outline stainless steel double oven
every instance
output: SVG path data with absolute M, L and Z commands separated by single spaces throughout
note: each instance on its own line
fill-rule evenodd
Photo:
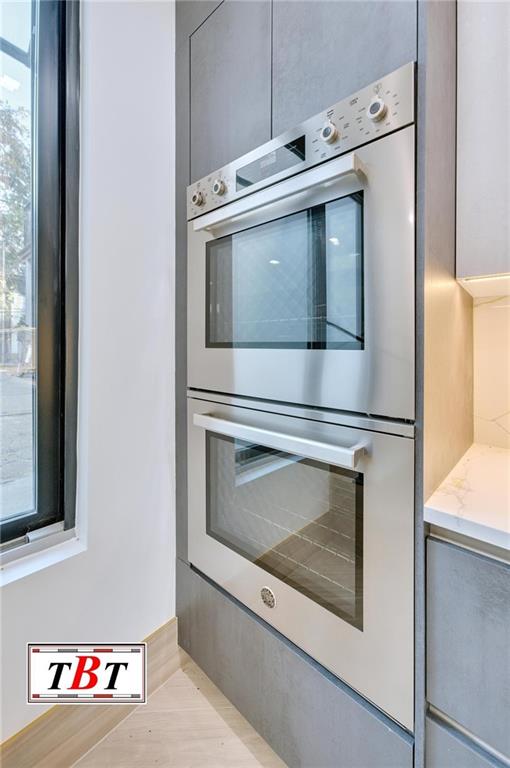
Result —
M 409 730 L 413 729 L 414 331 L 415 148 L 414 125 L 414 64 L 409 64 L 188 188 L 188 255 L 189 559 L 193 565 L 223 587 L 339 677 Z

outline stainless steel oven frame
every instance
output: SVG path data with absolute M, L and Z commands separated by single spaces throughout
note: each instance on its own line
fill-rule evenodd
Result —
M 414 125 L 409 125 L 347 153 L 228 203 L 193 219 L 188 225 L 188 387 L 217 392 L 414 421 L 415 343 L 414 315 L 415 297 L 415 170 L 414 166 L 415 138 Z M 207 242 L 361 191 L 363 195 L 364 289 L 365 348 L 359 350 L 207 348 L 206 343 L 206 248 Z
M 283 405 L 275 406 L 272 411 L 262 410 L 263 402 L 190 391 L 188 402 L 188 494 L 189 512 L 188 535 L 189 559 L 192 564 L 409 731 L 414 729 L 414 444 L 412 427 L 346 415 L 342 425 L 342 414 Z M 226 435 L 357 471 L 363 473 L 363 616 L 361 631 L 208 534 L 206 528 L 206 433 Z M 265 587 L 276 597 L 276 604 L 270 608 L 260 597 Z M 384 432 L 393 426 L 397 434 Z

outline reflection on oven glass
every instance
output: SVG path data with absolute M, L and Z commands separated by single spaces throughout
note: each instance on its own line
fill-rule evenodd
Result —
M 363 270 L 363 193 L 359 192 L 210 242 L 206 245 L 207 291 L 206 322 L 206 347 L 246 348 L 364 349 Z
M 217 540 L 356 627 L 362 630 L 363 566 L 363 474 L 209 432 L 207 436 L 207 533 Z

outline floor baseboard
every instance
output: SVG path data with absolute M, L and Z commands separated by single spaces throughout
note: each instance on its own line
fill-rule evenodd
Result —
M 109 705 L 91 706 L 56 705 L 11 737 L 0 746 L 0 763 L 3 768 L 69 768 L 137 707 Z M 144 639 L 147 644 L 147 673 L 149 694 L 157 688 L 180 667 L 180 656 L 177 644 L 177 618 L 174 617 Z

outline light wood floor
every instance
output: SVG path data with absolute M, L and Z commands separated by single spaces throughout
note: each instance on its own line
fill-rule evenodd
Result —
M 286 768 L 284 764 L 260 736 L 188 656 L 183 653 L 183 665 L 150 698 L 147 705 L 139 707 L 75 764 L 76 768 L 148 768 L 152 766 L 175 768 Z

